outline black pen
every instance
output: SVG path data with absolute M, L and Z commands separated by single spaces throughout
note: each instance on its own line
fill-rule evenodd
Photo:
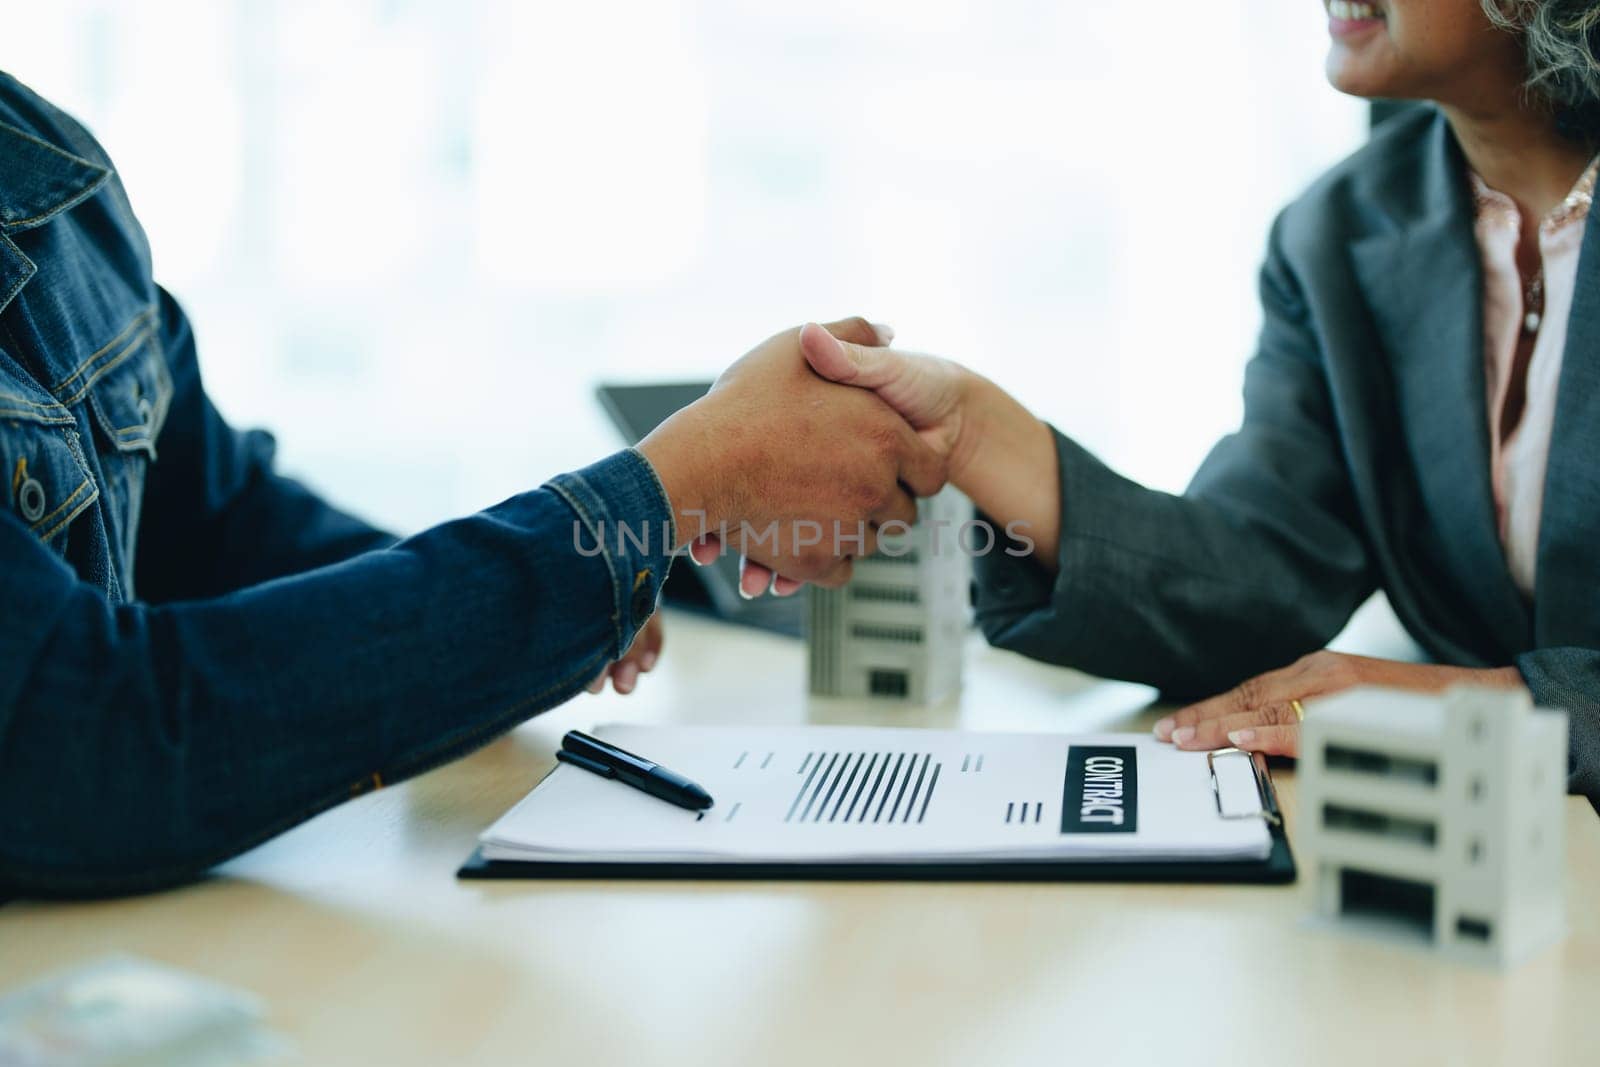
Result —
M 692 810 L 702 810 L 712 806 L 713 798 L 698 784 L 649 760 L 626 751 L 574 729 L 564 736 L 561 749 L 556 754 L 558 760 L 608 778 L 615 778 L 628 785 L 678 806 Z

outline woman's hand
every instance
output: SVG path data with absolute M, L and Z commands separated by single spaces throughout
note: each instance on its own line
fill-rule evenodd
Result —
M 1259 675 L 1222 694 L 1183 709 L 1155 723 L 1155 737 L 1187 750 L 1208 750 L 1231 746 L 1272 755 L 1298 756 L 1300 719 L 1291 702 L 1304 702 L 1356 686 L 1369 685 L 1434 693 L 1462 683 L 1513 689 L 1524 684 L 1516 668 L 1476 669 L 1402 662 L 1322 651 L 1308 655 L 1286 668 Z
M 837 385 L 812 372 L 801 352 L 801 333 L 832 335 L 815 324 L 775 335 L 726 368 L 706 396 L 675 413 L 636 446 L 658 474 L 685 545 L 710 532 L 736 528 L 741 548 L 765 565 L 797 579 L 835 586 L 849 580 L 852 555 L 872 553 L 878 527 L 890 521 L 913 522 L 916 516 L 915 497 L 935 494 L 945 485 L 949 458 L 928 445 L 893 409 L 869 391 Z M 854 318 L 827 328 L 871 344 L 880 336 L 870 323 Z
M 657 662 L 664 642 L 662 616 L 658 609 L 636 634 L 632 643 L 622 658 L 609 665 L 586 687 L 589 692 L 598 694 L 604 690 L 606 681 L 609 677 L 614 689 L 619 695 L 633 692 L 640 674 L 649 672 Z
M 949 456 L 955 435 L 942 426 L 928 433 L 924 428 L 937 410 L 940 418 L 946 418 L 957 408 L 955 364 L 949 364 L 950 374 L 936 383 L 900 355 L 884 348 L 894 339 L 893 328 L 880 324 L 854 328 L 851 319 L 825 327 L 808 323 L 799 333 L 800 348 L 815 372 L 825 379 L 872 390 L 875 385 L 856 379 L 859 362 L 850 355 L 865 349 L 883 353 L 892 363 L 874 371 L 873 378 L 891 384 L 906 371 L 924 382 L 914 395 L 901 385 L 896 391 L 920 417 L 908 417 L 905 407 L 880 391 L 879 396 L 896 409 L 941 456 Z M 739 591 L 744 598 L 753 599 L 767 592 L 779 597 L 791 596 L 805 586 L 805 582 L 776 573 L 770 568 L 741 555 Z M 702 567 L 716 560 L 726 548 L 716 533 L 707 533 L 690 543 L 688 555 L 693 563 Z M 939 362 L 922 357 L 911 357 L 930 364 Z M 896 373 L 888 373 L 887 366 L 897 368 Z
M 995 384 L 950 360 L 857 342 L 810 325 L 800 334 L 800 347 L 812 370 L 825 379 L 871 391 L 898 413 L 935 453 L 948 457 L 947 477 L 994 522 L 1033 541 L 1035 558 L 1050 572 L 1056 568 L 1061 506 L 1055 441 L 1051 429 Z M 768 589 L 780 596 L 792 593 L 803 584 L 747 562 L 741 567 L 741 594 L 753 597 Z M 886 345 L 893 334 L 880 326 L 879 337 Z
M 824 379 L 872 391 L 903 417 L 936 452 L 948 457 L 951 481 L 968 466 L 981 435 L 971 412 L 970 393 L 977 378 L 959 364 L 938 357 L 901 352 L 887 347 L 895 334 L 886 327 L 880 328 L 881 346 L 857 344 L 810 325 L 800 335 L 801 349 L 812 369 Z

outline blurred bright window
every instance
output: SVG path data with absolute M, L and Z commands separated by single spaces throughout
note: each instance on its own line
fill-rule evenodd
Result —
M 150 0 L 55 0 L 7 12 L 10 72 L 80 117 L 113 154 L 154 247 L 157 272 L 194 318 L 211 392 L 230 419 L 276 431 L 286 467 L 365 515 L 404 531 L 488 504 L 613 450 L 618 442 L 591 397 L 596 380 L 709 377 L 751 345 L 787 324 L 859 312 L 896 325 L 903 345 L 948 354 L 981 369 L 1133 477 L 1178 489 L 1212 442 L 1238 421 L 1240 376 L 1259 322 L 1254 278 L 1272 215 L 1313 177 L 1364 139 L 1364 107 L 1327 89 L 1320 72 L 1327 35 L 1318 5 L 1249 0 L 1186 4 L 1064 4 L 1054 0 L 817 0 L 801 5 L 738 0 L 652 0 L 629 4 L 493 0 Z

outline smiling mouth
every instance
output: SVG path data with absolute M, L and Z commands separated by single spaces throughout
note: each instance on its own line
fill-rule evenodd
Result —
M 1331 18 L 1340 22 L 1353 23 L 1381 21 L 1385 18 L 1383 11 L 1374 4 L 1344 0 L 1327 0 L 1326 5 L 1327 11 Z

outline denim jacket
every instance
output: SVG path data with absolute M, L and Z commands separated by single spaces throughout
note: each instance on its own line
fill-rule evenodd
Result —
M 670 562 L 671 512 L 658 478 L 639 454 L 625 451 L 476 514 L 399 541 L 327 505 L 304 486 L 274 472 L 271 436 L 229 428 L 204 393 L 191 329 L 177 303 L 152 280 L 149 248 L 107 156 L 79 124 L 0 73 L 0 896 L 121 893 L 179 882 L 339 802 L 459 756 L 575 693 L 624 650 L 652 610 Z M 646 540 L 609 535 L 622 522 L 656 532 Z

